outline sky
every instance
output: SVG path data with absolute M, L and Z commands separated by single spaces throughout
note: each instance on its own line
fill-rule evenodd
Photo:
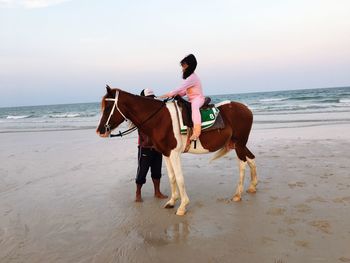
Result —
M 350 0 L 264 0 L 231 1 L 185 0 L 170 1 L 154 0 L 132 0 L 126 1 L 106 0 L 0 0 L 0 107 L 27 105 L 40 105 L 99 101 L 104 94 L 106 84 L 136 94 L 145 88 L 152 88 L 159 96 L 181 85 L 181 69 L 178 61 L 192 52 L 198 59 L 197 73 L 200 77 L 205 95 L 298 89 L 350 86 Z

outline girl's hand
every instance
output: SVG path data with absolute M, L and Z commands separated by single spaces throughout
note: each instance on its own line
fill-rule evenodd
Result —
M 168 94 L 168 93 L 160 96 L 157 97 L 159 98 L 163 98 L 161 99 L 166 98 L 172 97 Z

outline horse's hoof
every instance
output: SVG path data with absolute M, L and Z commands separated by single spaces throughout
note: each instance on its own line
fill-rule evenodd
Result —
M 180 216 L 184 216 L 186 214 L 186 210 L 184 209 L 178 209 L 176 213 L 176 215 Z
M 254 188 L 249 188 L 249 190 L 248 188 L 246 192 L 249 193 L 253 194 L 257 192 L 258 191 Z
M 171 200 L 168 200 L 166 204 L 165 203 L 164 208 L 169 209 L 174 208 L 174 204 L 175 205 Z
M 243 199 L 239 196 L 235 195 L 234 198 L 233 196 L 231 200 L 235 202 L 238 202 L 242 200 Z
M 167 203 L 164 207 L 164 208 L 169 209 L 175 208 L 174 207 L 174 205 L 168 204 Z

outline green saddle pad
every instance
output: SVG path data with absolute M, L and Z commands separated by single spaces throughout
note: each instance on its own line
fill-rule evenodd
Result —
M 204 130 L 213 126 L 219 114 L 219 109 L 215 107 L 211 107 L 213 108 L 203 109 L 200 110 L 201 118 L 201 124 L 202 130 Z M 183 121 L 181 121 L 181 126 L 180 130 L 181 134 L 186 134 L 187 132 L 187 126 L 183 124 Z

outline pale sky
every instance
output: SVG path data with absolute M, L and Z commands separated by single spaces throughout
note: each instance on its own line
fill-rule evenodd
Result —
M 105 84 L 138 94 L 145 87 L 152 88 L 159 96 L 181 84 L 181 69 L 178 62 L 186 55 L 192 52 L 198 59 L 197 73 L 201 79 L 204 91 L 206 95 L 278 90 L 350 86 L 350 0 L 276 0 L 218 1 L 196 0 L 192 1 L 132 0 L 126 1 L 106 0 L 0 0 L 0 107 L 10 106 L 88 102 L 98 102 L 105 92 Z

